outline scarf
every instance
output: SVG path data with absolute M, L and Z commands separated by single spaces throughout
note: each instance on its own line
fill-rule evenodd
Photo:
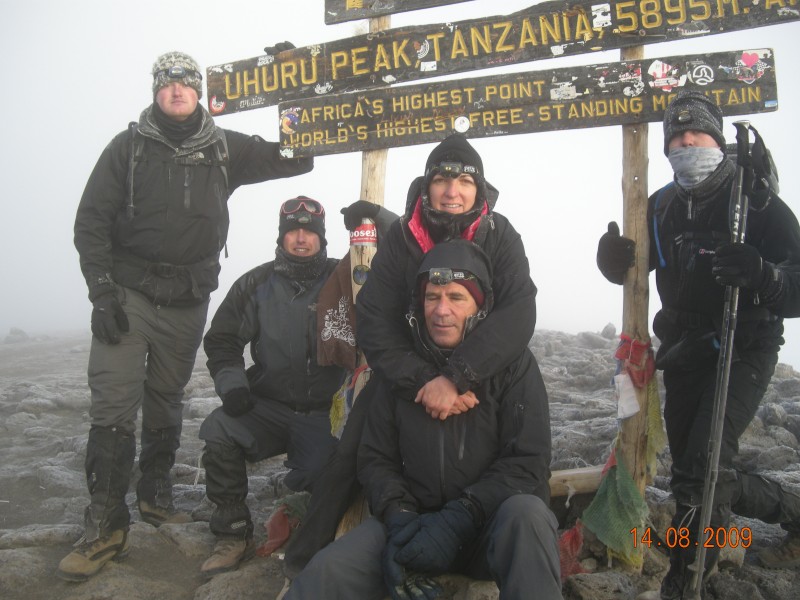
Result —
M 686 190 L 690 190 L 699 184 L 715 171 L 725 156 L 720 148 L 698 147 L 679 147 L 669 150 L 668 158 L 673 169 L 677 183 Z
M 274 263 L 274 272 L 279 274 L 294 282 L 301 292 L 310 288 L 322 273 L 327 263 L 327 253 L 325 248 L 320 249 L 315 255 L 307 257 L 301 257 L 293 255 L 285 251 L 281 246 L 276 246 L 276 257 Z

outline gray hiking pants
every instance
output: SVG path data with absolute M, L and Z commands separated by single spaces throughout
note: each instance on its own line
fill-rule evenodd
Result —
M 494 580 L 500 588 L 500 600 L 561 600 L 560 566 L 557 542 L 557 522 L 553 514 L 540 498 L 530 495 L 515 495 L 503 502 L 484 528 L 475 543 L 464 549 L 458 560 L 465 565 L 457 572 L 476 579 Z M 284 600 L 353 600 L 381 600 L 388 595 L 382 572 L 382 552 L 386 542 L 386 530 L 383 524 L 373 516 L 354 529 L 318 552 L 303 571 L 293 580 Z
M 129 332 L 121 332 L 121 342 L 115 345 L 104 344 L 94 337 L 91 344 L 88 371 L 88 381 L 91 392 L 91 406 L 90 413 L 92 425 L 103 427 L 119 427 L 134 434 L 137 412 L 142 408 L 142 427 L 155 430 L 181 425 L 182 418 L 182 402 L 184 389 L 192 374 L 197 351 L 202 339 L 208 308 L 208 300 L 198 305 L 183 307 L 155 306 L 146 297 L 132 289 L 118 286 L 117 295 L 129 321 Z

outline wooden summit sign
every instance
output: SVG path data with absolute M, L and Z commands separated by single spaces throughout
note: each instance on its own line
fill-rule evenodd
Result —
M 771 48 L 714 53 L 700 56 L 682 56 L 607 63 L 414 85 L 308 99 L 279 105 L 281 154 L 297 157 L 388 148 L 439 141 L 454 130 L 473 138 L 660 121 L 667 105 L 680 88 L 702 91 L 719 105 L 726 116 L 772 111 L 778 108 L 774 55 Z
M 325 24 L 332 24 L 355 20 L 364 19 L 410 11 L 425 8 L 435 7 L 464 2 L 468 0 L 325 0 Z
M 800 19 L 799 0 L 611 0 L 597 5 L 585 0 L 578 0 L 573 3 L 545 2 L 509 15 L 443 24 L 391 29 L 326 43 L 209 67 L 207 73 L 209 110 L 213 116 L 273 105 L 286 100 L 356 91 L 453 73 L 532 61 L 566 55 L 633 46 L 752 28 Z

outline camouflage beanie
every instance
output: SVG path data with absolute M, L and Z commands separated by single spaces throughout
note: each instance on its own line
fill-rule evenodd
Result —
M 723 132 L 723 116 L 719 107 L 710 99 L 702 93 L 694 91 L 681 91 L 668 106 L 665 112 L 663 121 L 664 137 L 664 154 L 669 155 L 669 142 L 677 135 L 689 130 L 699 131 L 707 134 L 713 138 L 724 152 L 726 144 Z
M 198 99 L 202 98 L 202 76 L 197 63 L 192 57 L 185 53 L 176 51 L 172 51 L 161 55 L 157 58 L 152 67 L 153 83 L 153 95 L 155 96 L 160 89 L 175 81 L 180 81 L 183 85 L 193 88 L 197 93 Z

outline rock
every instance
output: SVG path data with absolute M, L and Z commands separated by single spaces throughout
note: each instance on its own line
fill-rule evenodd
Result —
M 26 589 L 32 586 L 39 578 L 41 573 L 49 566 L 44 559 L 34 549 L 26 548 L 0 549 L 0 596 L 4 598 L 23 597 L 16 594 L 24 594 Z
M 565 600 L 635 600 L 636 591 L 629 577 L 625 573 L 610 571 L 596 573 L 572 575 L 568 578 L 563 587 Z
M 0 530 L 0 549 L 8 549 L 35 546 L 48 546 L 67 543 L 72 544 L 82 536 L 82 528 L 76 524 L 48 525 L 40 525 L 36 524 L 26 526 L 13 530 Z
M 608 323 L 602 330 L 600 336 L 608 340 L 617 340 L 617 334 L 616 327 L 612 323 Z

